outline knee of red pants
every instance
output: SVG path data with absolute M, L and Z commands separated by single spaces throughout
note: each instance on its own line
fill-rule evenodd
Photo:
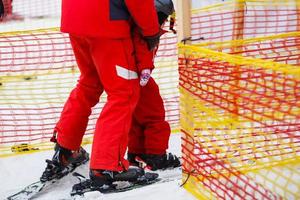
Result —
M 145 89 L 147 88 L 142 88 L 139 100 L 134 112 L 134 117 L 138 123 L 143 124 L 141 125 L 150 124 L 156 121 L 164 121 L 165 119 L 165 111 L 163 101 L 160 95 L 158 90 L 154 91 L 149 88 L 148 87 L 149 90 Z
M 84 120 L 77 118 L 73 118 L 72 120 L 68 120 L 60 119 L 55 128 L 55 131 L 57 131 L 57 142 L 63 147 L 72 150 L 77 150 L 80 148 L 82 141 L 87 125 L 87 120 L 83 119 Z
M 72 92 L 70 95 L 70 99 L 72 99 L 76 102 L 73 102 L 79 104 L 79 109 L 84 109 L 86 106 L 89 110 L 90 109 L 96 105 L 99 101 L 99 99 L 101 95 L 103 92 L 103 88 L 101 84 L 100 84 L 97 86 L 91 86 L 79 81 L 79 82 L 76 87 Z
M 58 133 L 58 143 L 64 147 L 69 149 L 74 150 L 78 149 L 81 145 L 82 139 L 87 127 L 89 117 L 91 113 L 91 108 L 98 103 L 100 95 L 102 91 L 98 89 L 96 91 L 87 87 L 78 84 L 76 88 L 72 91 L 68 99 L 65 104 L 59 120 L 56 126 L 56 129 Z

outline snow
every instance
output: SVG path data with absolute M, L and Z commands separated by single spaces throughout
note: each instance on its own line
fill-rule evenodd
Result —
M 26 186 L 38 180 L 42 173 L 46 165 L 45 160 L 51 158 L 53 154 L 53 150 L 41 152 L 10 157 L 0 159 L 0 189 L 0 199 L 4 199 L 22 189 Z M 163 172 L 159 172 L 161 178 L 168 179 L 166 178 L 178 177 L 174 180 L 169 182 L 155 184 L 129 191 L 115 194 L 106 194 L 104 195 L 97 192 L 93 192 L 88 194 L 82 199 L 89 200 L 100 198 L 100 197 L 106 200 L 139 200 L 142 198 L 145 200 L 161 199 L 168 200 L 192 200 L 197 199 L 180 186 L 181 180 L 177 178 L 180 177 L 181 173 L 180 169 L 176 170 L 170 170 Z M 55 183 L 51 189 L 47 189 L 43 194 L 36 197 L 35 199 L 42 200 L 55 200 L 70 198 L 69 193 L 71 191 L 72 185 L 78 182 L 76 178 L 69 174 L 68 176 Z M 169 151 L 179 156 L 180 156 L 180 133 L 175 133 L 171 135 L 169 146 Z M 76 169 L 76 171 L 88 177 L 89 166 L 87 164 Z M 87 145 L 83 147 L 90 152 L 91 145 Z

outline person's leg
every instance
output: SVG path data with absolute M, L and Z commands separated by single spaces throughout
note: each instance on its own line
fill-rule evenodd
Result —
M 71 42 L 78 66 L 80 70 L 81 74 L 77 85 L 70 94 L 65 104 L 59 120 L 55 128 L 55 132 L 57 135 L 57 139 L 55 147 L 55 152 L 51 160 L 47 160 L 47 165 L 40 179 L 43 182 L 59 178 L 64 176 L 75 169 L 76 167 L 85 163 L 89 160 L 89 154 L 80 146 L 88 123 L 88 119 L 91 113 L 91 108 L 98 103 L 100 95 L 103 91 L 102 86 L 92 59 L 89 53 L 89 46 L 85 39 L 73 36 L 70 36 Z
M 153 78 L 151 78 L 145 87 L 141 87 L 140 98 L 138 103 L 134 112 L 134 117 L 138 123 L 143 126 L 144 144 L 145 154 L 164 154 L 168 147 L 169 138 L 170 134 L 170 128 L 169 124 L 165 119 L 165 111 L 163 101 L 161 97 L 159 92 L 159 88 Z M 136 143 L 132 142 L 129 148 L 129 152 L 131 152 L 130 149 L 134 149 L 142 145 L 136 141 Z
M 91 113 L 91 108 L 95 106 L 99 102 L 99 98 L 103 91 L 102 85 L 98 76 L 97 70 L 93 62 L 93 60 L 90 54 L 89 43 L 83 38 L 78 37 L 70 35 L 70 39 L 73 49 L 76 60 L 81 73 L 79 78 L 78 83 L 71 93 L 65 104 L 59 120 L 55 128 L 58 133 L 57 141 L 59 145 L 63 147 L 71 150 L 75 150 L 79 149 L 82 139 L 87 127 L 89 117 Z
M 131 39 L 126 39 L 90 39 L 92 56 L 97 67 L 101 81 L 108 96 L 107 101 L 101 113 L 96 125 L 92 149 L 90 168 L 93 169 L 109 170 L 114 171 L 122 171 L 128 169 L 128 162 L 123 158 L 127 147 L 128 138 L 128 134 L 130 127 L 133 113 L 139 97 L 139 82 L 133 51 L 133 47 Z
M 151 78 L 146 86 L 142 87 L 139 101 L 134 112 L 134 118 L 143 129 L 143 143 L 136 139 L 134 135 L 130 135 L 128 154 L 128 160 L 135 165 L 141 165 L 135 161 L 139 160 L 145 162 L 151 170 L 161 169 L 165 169 L 179 166 L 180 162 L 178 158 L 174 155 L 170 153 L 165 153 L 168 148 L 169 139 L 171 130 L 169 124 L 165 119 L 165 111 L 163 101 L 161 97 L 159 92 L 159 88 L 153 78 Z M 141 146 L 145 150 L 138 152 Z M 137 134 L 133 132 L 135 135 Z

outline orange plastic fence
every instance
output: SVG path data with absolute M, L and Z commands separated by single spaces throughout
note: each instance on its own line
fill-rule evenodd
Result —
M 191 35 L 194 40 L 196 40 L 202 37 L 207 41 L 224 41 L 240 39 L 245 39 L 289 32 L 298 31 L 300 26 L 299 17 L 299 10 L 300 4 L 298 0 L 234 0 L 226 2 L 199 9 L 193 11 L 191 22 L 192 33 Z M 198 43 L 199 41 L 194 42 Z
M 300 162 L 300 68 L 297 64 L 296 59 L 291 61 L 294 65 L 288 65 L 288 59 L 280 59 L 286 55 L 284 51 L 278 51 L 274 54 L 277 49 L 265 51 L 262 57 L 270 59 L 258 59 L 264 50 L 256 49 L 249 54 L 248 46 L 266 46 L 270 47 L 278 41 L 282 49 L 297 49 L 300 32 L 256 39 L 242 41 L 236 41 L 194 45 L 180 45 L 179 63 L 180 83 L 181 125 L 183 135 L 182 139 L 183 165 L 184 171 L 192 176 L 185 187 L 201 199 L 299 199 L 300 183 L 300 174 L 299 170 Z M 298 57 L 298 51 L 289 51 L 290 57 Z M 238 56 L 233 50 L 232 55 L 227 49 L 238 49 Z M 202 48 L 207 45 L 219 51 Z M 252 57 L 245 57 L 240 55 L 247 55 Z M 284 48 L 283 43 L 289 47 Z

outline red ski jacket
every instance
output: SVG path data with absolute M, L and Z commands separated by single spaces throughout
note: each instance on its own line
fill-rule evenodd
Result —
M 61 31 L 83 36 L 96 37 L 121 38 L 130 37 L 130 30 L 132 25 L 132 21 L 140 27 L 143 36 L 153 36 L 159 32 L 159 26 L 156 11 L 153 0 L 62 0 L 62 8 Z

